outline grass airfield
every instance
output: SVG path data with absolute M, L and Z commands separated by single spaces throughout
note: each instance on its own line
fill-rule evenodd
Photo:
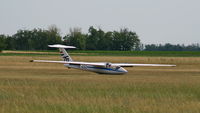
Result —
M 36 55 L 32 56 L 0 56 L 0 113 L 67 113 L 65 112 L 74 113 L 200 113 L 200 57 L 145 57 L 101 56 L 72 56 L 73 59 L 79 61 L 86 61 L 99 62 L 103 61 L 107 62 L 140 63 L 176 64 L 178 67 L 139 67 L 125 68 L 130 72 L 124 75 L 118 75 L 114 76 L 110 75 L 101 75 L 90 72 L 66 68 L 61 64 L 37 63 L 32 63 L 28 61 L 33 59 L 56 60 L 60 60 L 60 56 L 51 55 L 49 56 L 44 56 Z

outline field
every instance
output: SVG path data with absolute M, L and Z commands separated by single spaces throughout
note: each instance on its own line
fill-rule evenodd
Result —
M 67 51 L 73 56 L 92 56 L 131 56 L 131 57 L 135 56 L 135 57 L 137 56 L 142 57 L 140 56 L 157 57 L 162 57 L 160 56 L 169 57 L 200 57 L 200 51 L 90 51 L 86 50 L 84 51 L 75 50 L 71 51 Z M 58 55 L 58 52 L 54 50 L 50 50 L 46 51 L 2 51 L 4 52 L 0 54 L 0 56 L 27 56 L 48 55 L 54 55 L 52 56 Z
M 74 55 L 72 59 L 83 61 L 101 61 L 118 62 L 141 63 L 147 63 L 176 64 L 178 67 L 140 67 L 126 68 L 129 72 L 128 74 L 115 76 L 107 75 L 99 75 L 94 73 L 65 68 L 62 64 L 34 63 L 28 61 L 34 59 L 56 60 L 60 60 L 60 55 L 18 55 L 14 56 L 10 54 L 0 55 L 0 113 L 67 113 L 65 112 L 74 113 L 200 113 L 200 57 L 150 57 L 142 56 L 144 57 L 133 56 L 135 57 L 127 56 L 100 56 Z

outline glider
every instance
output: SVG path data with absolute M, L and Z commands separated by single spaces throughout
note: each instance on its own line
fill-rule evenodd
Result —
M 128 67 L 145 66 L 154 66 L 171 67 L 175 67 L 176 65 L 158 64 L 139 64 L 123 63 L 119 63 L 101 62 L 85 62 L 73 61 L 71 57 L 69 55 L 65 49 L 73 49 L 77 47 L 72 46 L 68 46 L 57 44 L 54 45 L 47 45 L 50 47 L 54 48 L 58 48 L 63 59 L 63 61 L 59 61 L 41 60 L 31 60 L 31 62 L 35 62 L 52 63 L 56 63 L 65 64 L 63 65 L 69 68 L 73 68 L 82 70 L 89 71 L 101 74 L 113 74 L 111 75 L 124 74 L 128 72 L 128 71 L 122 67 Z

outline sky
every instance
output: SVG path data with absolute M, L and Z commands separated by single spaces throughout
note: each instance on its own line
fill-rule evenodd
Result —
M 147 44 L 162 44 L 166 43 L 179 44 L 185 44 L 200 43 L 200 0 L 0 0 L 0 34 L 12 35 L 16 33 L 20 29 L 26 29 L 31 30 L 35 28 L 39 28 L 46 29 L 51 25 L 55 25 L 61 30 L 61 34 L 65 35 L 69 32 L 69 28 L 80 27 L 84 33 L 87 33 L 90 26 L 94 26 L 96 28 L 100 28 L 106 31 L 118 31 L 122 28 L 126 28 L 137 33 L 142 43 Z

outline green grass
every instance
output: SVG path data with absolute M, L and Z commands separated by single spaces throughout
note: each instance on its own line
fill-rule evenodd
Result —
M 160 56 L 165 57 L 200 57 L 200 52 L 186 51 L 81 51 L 76 50 L 72 51 L 69 51 L 69 53 L 73 56 L 142 56 L 147 57 L 145 56 L 158 57 Z M 52 56 L 58 55 L 58 52 L 56 51 L 25 51 L 22 53 L 18 53 L 18 51 L 15 52 L 17 53 L 11 52 L 13 53 L 0 53 L 0 56 L 36 56 L 40 55 L 45 56 L 49 56 L 54 55 Z
M 0 99 L 3 110 L 7 113 L 14 113 L 18 111 L 21 113 L 25 112 L 36 113 L 42 112 L 51 113 L 67 113 L 65 112 L 83 113 L 87 112 L 88 113 L 130 113 L 132 112 L 141 113 L 145 112 L 152 113 L 168 112 L 173 113 L 186 113 L 190 112 L 197 113 L 200 111 L 198 104 L 200 100 L 200 86 L 196 84 L 192 85 L 185 84 L 171 83 L 173 84 L 165 83 L 136 83 L 125 80 L 127 79 L 116 77 L 123 80 L 118 80 L 114 78 L 110 77 L 109 78 L 105 77 L 101 81 L 93 79 L 87 78 L 71 78 L 73 77 L 49 78 L 43 77 L 44 78 L 21 79 L 23 78 L 11 79 L 1 79 L 1 86 L 4 86 L 4 88 L 1 87 L 1 94 Z
M 198 57 L 200 56 L 200 52 L 184 51 L 71 51 L 71 53 L 86 53 L 90 55 L 103 56 L 160 56 L 175 57 L 181 57 L 179 56 L 186 57 L 193 57 L 197 56 Z
M 0 53 L 0 56 L 55 56 L 60 54 L 57 53 L 53 54 L 43 53 Z

